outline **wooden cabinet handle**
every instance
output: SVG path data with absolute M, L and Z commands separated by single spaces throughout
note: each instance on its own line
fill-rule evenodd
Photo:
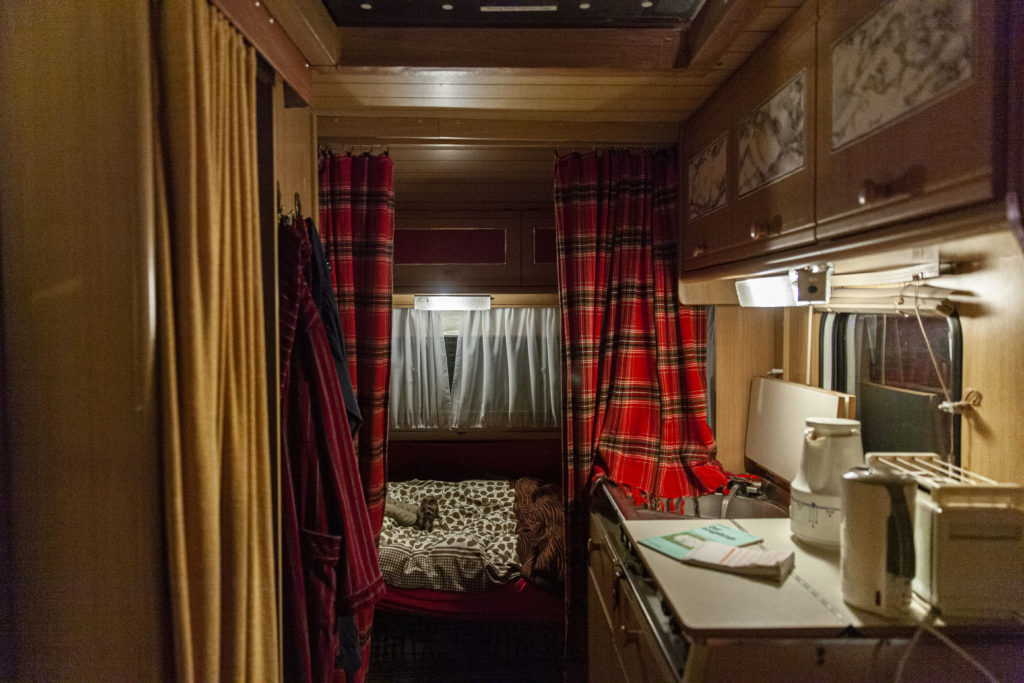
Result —
M 879 200 L 902 194 L 913 194 L 921 191 L 924 187 L 927 175 L 924 167 L 920 165 L 913 165 L 901 177 L 885 182 L 877 182 L 869 178 L 862 181 L 858 194 L 858 204 L 864 206 Z
M 777 214 L 769 218 L 760 221 L 756 221 L 751 224 L 749 234 L 751 239 L 756 240 L 765 237 L 777 235 L 781 233 L 782 223 L 782 219 L 781 215 Z
M 599 540 L 596 540 L 592 538 L 588 538 L 587 544 L 587 548 L 588 554 L 592 553 L 595 550 L 601 549 L 603 547 L 603 543 Z
M 620 624 L 619 630 L 622 637 L 623 641 L 627 643 L 636 641 L 642 634 L 642 630 L 636 629 L 628 629 L 625 624 Z
M 692 257 L 701 257 L 706 251 L 706 247 L 702 244 L 696 244 L 693 248 L 691 253 Z

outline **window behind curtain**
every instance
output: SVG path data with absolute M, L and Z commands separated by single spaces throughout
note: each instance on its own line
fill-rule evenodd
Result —
M 520 430 L 553 429 L 558 427 L 561 403 L 558 321 L 557 308 L 499 308 L 488 311 L 440 312 L 395 309 L 393 316 L 394 339 L 392 346 L 391 429 Z M 418 319 L 415 326 L 407 321 Z
M 896 314 L 828 313 L 821 318 L 821 375 L 823 387 L 856 394 L 857 418 L 861 421 L 864 452 L 936 452 L 953 464 L 959 464 L 959 418 L 938 408 L 945 400 L 958 401 L 961 393 L 961 336 L 958 318 L 935 315 L 907 316 Z M 921 328 L 927 333 L 927 344 Z

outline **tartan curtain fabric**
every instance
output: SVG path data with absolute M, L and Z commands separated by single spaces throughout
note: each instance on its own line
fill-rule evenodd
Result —
M 678 193 L 675 149 L 638 152 L 616 150 L 558 157 L 555 172 L 555 214 L 560 302 L 562 311 L 565 480 L 567 501 L 580 497 L 593 475 L 604 475 L 629 489 L 638 503 L 675 508 L 679 498 L 711 491 L 728 480 L 715 459 L 715 439 L 707 423 L 704 366 L 706 352 L 705 309 L 678 306 L 675 294 L 675 272 Z
M 392 273 L 394 222 L 393 162 L 386 156 L 335 154 L 328 152 L 321 156 L 319 167 L 319 217 L 326 252 L 331 264 L 331 276 L 339 311 L 350 374 L 364 422 L 356 436 L 360 473 L 375 536 L 379 536 L 384 514 L 385 482 L 385 457 L 390 366 Z
M 362 426 L 354 437 L 360 475 L 374 537 L 378 540 L 384 517 L 391 335 L 391 310 L 394 216 L 393 162 L 386 156 L 335 154 L 325 151 L 319 158 L 319 219 L 325 250 L 331 265 L 331 277 L 340 316 L 349 372 L 363 419 Z M 355 617 L 362 649 L 362 668 L 354 680 L 362 680 L 369 660 L 369 638 L 373 615 L 371 608 L 357 611 Z

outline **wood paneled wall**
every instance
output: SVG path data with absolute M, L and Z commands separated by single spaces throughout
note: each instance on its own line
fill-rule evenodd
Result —
M 765 375 L 773 368 L 781 367 L 781 353 L 782 309 L 760 308 L 743 308 L 731 305 L 718 305 L 716 309 L 716 436 L 719 461 L 728 472 L 745 472 L 744 451 L 750 384 L 752 378 Z
M 1024 426 L 1021 399 L 1024 382 L 1024 297 L 1024 255 L 1011 233 L 1004 231 L 984 238 L 946 247 L 943 256 L 958 261 L 960 274 L 941 277 L 935 283 L 962 292 L 956 296 L 963 334 L 963 387 L 977 389 L 982 395 L 982 403 L 962 420 L 961 454 L 963 467 L 997 480 L 1024 484 Z
M 418 145 L 400 145 L 389 145 L 389 153 L 395 165 L 396 216 L 411 212 L 434 211 L 522 210 L 527 209 L 553 210 L 553 190 L 554 146 L 543 148 L 504 146 L 424 144 Z
M 286 213 L 294 209 L 294 196 L 297 192 L 301 196 L 302 214 L 316 218 L 317 214 L 317 191 L 318 187 L 317 170 L 316 118 L 311 109 L 304 107 L 289 108 L 285 104 L 284 84 L 278 77 L 274 90 L 274 177 L 281 191 L 282 207 Z
M 4 444 L 0 458 L 0 547 L 0 579 L 7 591 L 0 629 L 0 680 L 172 680 L 171 641 L 155 372 L 155 283 L 151 52 L 149 3 L 47 4 L 5 3 L 0 14 L 0 122 L 0 208 L 2 271 Z

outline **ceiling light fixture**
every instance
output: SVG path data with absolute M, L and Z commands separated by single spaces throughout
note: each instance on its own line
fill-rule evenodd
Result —
M 441 4 L 441 8 L 446 11 L 450 11 L 454 9 L 453 5 L 449 3 Z
M 491 310 L 491 297 L 487 295 L 465 295 L 461 296 L 439 295 L 414 295 L 414 310 L 452 311 L 481 310 Z
M 367 2 L 363 2 L 365 3 L 360 4 L 360 8 L 364 10 L 371 10 L 372 8 L 372 4 Z
M 650 0 L 643 0 L 645 1 L 641 2 L 641 7 L 645 8 L 649 8 L 653 6 L 654 3 Z
M 578 5 L 579 9 L 586 10 L 590 9 L 592 5 L 588 2 L 583 2 Z
M 557 11 L 558 5 L 483 5 L 479 8 L 481 12 L 552 12 Z
M 787 273 L 773 276 L 753 278 L 735 281 L 737 297 L 742 307 L 779 307 L 829 303 L 831 295 L 832 266 L 828 264 L 815 264 L 805 267 L 791 270 Z

